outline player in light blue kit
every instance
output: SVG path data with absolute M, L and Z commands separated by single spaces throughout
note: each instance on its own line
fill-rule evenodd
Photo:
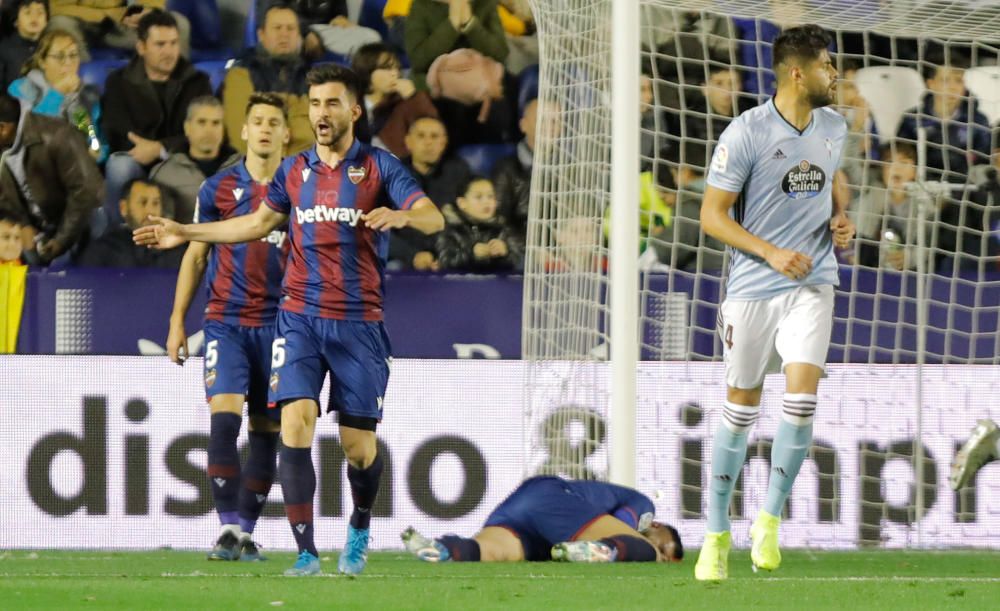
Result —
M 726 297 L 720 308 L 719 331 L 724 344 L 727 390 L 722 422 L 714 435 L 707 532 L 694 574 L 698 580 L 726 580 L 731 539 L 728 512 L 733 488 L 745 461 L 748 429 L 757 421 L 764 375 L 783 370 L 786 380 L 782 419 L 772 448 L 772 466 L 765 505 L 751 529 L 753 567 L 773 570 L 779 566 L 778 530 L 780 513 L 812 441 L 812 425 L 819 379 L 823 375 L 832 326 L 833 286 L 839 282 L 834 246 L 846 246 L 855 232 L 843 209 L 834 209 L 832 193 L 847 131 L 843 118 L 831 108 L 837 74 L 827 50 L 832 40 L 819 26 L 808 25 L 786 30 L 775 40 L 773 52 L 778 91 L 773 99 L 740 115 L 723 133 L 713 155 L 700 217 L 704 232 L 729 245 L 732 254 Z

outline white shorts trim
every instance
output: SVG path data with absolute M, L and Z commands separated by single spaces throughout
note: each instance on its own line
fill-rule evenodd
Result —
M 724 301 L 719 312 L 719 330 L 726 367 L 726 382 L 729 387 L 741 389 L 753 389 L 762 385 L 766 374 L 782 372 L 785 363 L 808 363 L 824 369 L 832 331 L 834 296 L 833 285 L 817 285 L 800 287 L 769 299 L 748 301 Z

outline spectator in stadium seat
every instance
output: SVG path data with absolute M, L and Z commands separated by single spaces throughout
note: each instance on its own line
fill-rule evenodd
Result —
M 0 95 L 0 148 L 3 152 L 3 166 L 0 170 L 0 206 L 10 210 L 27 228 L 28 259 L 32 263 L 46 264 L 74 248 L 86 233 L 91 212 L 99 206 L 103 181 L 96 163 L 88 153 L 84 137 L 64 120 L 30 112 L 16 99 L 4 93 Z
M 411 75 L 418 90 L 427 89 L 426 76 L 431 64 L 440 56 L 460 48 L 471 48 L 503 64 L 508 54 L 506 39 L 497 10 L 499 0 L 414 0 L 406 21 L 406 51 L 411 63 Z
M 151 181 L 161 188 L 164 216 L 188 223 L 193 218 L 199 189 L 205 180 L 223 168 L 239 161 L 239 154 L 225 142 L 223 123 L 223 110 L 221 102 L 211 95 L 194 99 L 188 107 L 184 130 L 188 146 L 186 150 L 173 153 L 167 159 L 153 167 L 149 176 Z
M 185 149 L 184 123 L 187 108 L 192 100 L 213 93 L 209 77 L 180 56 L 177 25 L 172 15 L 156 9 L 145 14 L 138 23 L 137 55 L 126 66 L 111 73 L 106 82 L 102 105 L 102 129 L 108 140 L 111 152 L 105 169 L 107 189 L 104 205 L 109 219 L 116 224 L 120 219 L 118 211 L 124 185 L 139 177 L 145 177 L 152 165 L 167 158 L 170 153 Z
M 756 104 L 747 96 L 743 95 L 742 80 L 738 70 L 730 66 L 714 63 L 709 63 L 707 80 L 703 80 L 699 90 L 702 95 L 689 97 L 689 103 L 683 114 L 678 111 L 670 110 L 670 132 L 679 139 L 697 139 L 705 142 L 712 149 L 722 133 L 732 120 Z
M 448 147 L 448 137 L 443 123 L 435 117 L 422 117 L 412 123 L 404 141 L 411 155 L 403 161 L 424 191 L 438 207 L 449 223 L 458 220 L 455 203 L 462 187 L 472 175 L 470 168 L 462 158 L 445 154 Z M 436 237 L 420 233 L 408 228 L 393 230 L 390 240 L 390 260 L 396 268 L 432 271 L 436 269 Z M 433 262 L 423 252 L 435 256 Z
M 145 179 L 139 178 L 126 185 L 120 205 L 120 213 L 125 222 L 109 230 L 104 235 L 90 243 L 83 251 L 78 259 L 77 264 L 82 267 L 126 268 L 159 268 L 178 269 L 183 256 L 184 248 L 179 247 L 166 250 L 152 249 L 133 243 L 132 232 L 136 228 L 150 224 L 149 216 L 163 216 L 162 195 L 160 187 Z
M 548 130 L 551 138 L 557 138 L 561 124 L 557 118 L 559 109 L 556 104 L 533 99 L 526 104 L 519 125 L 520 129 L 524 136 L 518 144 L 515 155 L 502 159 L 495 165 L 492 176 L 496 191 L 500 214 L 508 220 L 514 228 L 524 235 L 527 227 L 530 187 L 537 135 L 539 105 L 543 103 L 550 119 L 541 126 Z
M 50 0 L 51 12 L 51 23 L 53 27 L 69 31 L 92 48 L 106 47 L 128 51 L 134 49 L 139 39 L 139 23 L 143 17 L 154 10 L 166 10 L 166 0 L 144 0 L 140 3 L 134 3 L 127 0 Z M 181 53 L 187 58 L 190 46 L 190 23 L 181 13 L 172 12 L 178 30 Z
M 659 50 L 666 55 L 683 58 L 694 61 L 700 57 L 704 58 L 705 50 L 711 56 L 725 59 L 727 64 L 734 62 L 737 37 L 731 19 L 720 14 L 695 10 L 684 10 L 662 6 L 642 5 L 641 22 L 645 25 L 642 44 Z
M 9 210 L 0 207 L 0 265 L 7 263 L 20 264 L 20 259 L 23 249 L 23 237 L 22 239 L 23 226 L 20 220 Z
M 257 0 L 257 15 L 264 15 L 269 6 L 282 5 L 287 6 L 295 11 L 299 17 L 305 56 L 313 60 L 318 59 L 327 51 L 350 58 L 361 46 L 382 41 L 380 34 L 375 30 L 357 25 L 349 20 L 347 0 Z
M 100 163 L 106 159 L 108 152 L 107 142 L 103 139 L 100 127 L 101 111 L 99 90 L 94 86 L 82 83 L 79 74 L 80 60 L 83 50 L 82 44 L 69 32 L 50 28 L 41 38 L 36 51 L 24 66 L 25 75 L 12 83 L 8 89 L 9 93 L 25 102 L 33 112 L 61 118 L 73 125 L 85 135 L 90 155 Z
M 387 0 L 383 9 L 383 19 L 387 26 L 388 30 L 385 42 L 396 49 L 399 53 L 404 53 L 406 48 L 405 39 L 405 23 L 413 0 Z
M 21 75 L 22 67 L 35 51 L 39 40 L 48 23 L 48 0 L 18 0 L 6 9 L 14 15 L 14 31 L 0 39 L 0 86 L 4 92 L 12 81 Z
M 926 63 L 923 72 L 928 91 L 919 107 L 913 109 L 906 114 L 898 132 L 898 136 L 916 143 L 918 127 L 926 127 L 928 178 L 932 180 L 945 180 L 953 182 L 966 182 L 971 165 L 988 163 L 991 151 L 991 135 L 989 121 L 978 109 L 978 100 L 966 91 L 963 78 L 965 71 L 970 66 L 968 58 L 958 53 L 952 53 L 947 56 L 935 53 Z
M 306 77 L 309 67 L 302 53 L 302 39 L 297 13 L 286 4 L 271 4 L 263 15 L 259 15 L 258 46 L 249 50 L 229 69 L 224 80 L 222 97 L 224 109 L 226 131 L 230 146 L 242 154 L 246 153 L 246 142 L 240 138 L 247 104 L 253 92 L 271 92 L 279 94 L 286 104 L 291 138 L 286 154 L 294 155 L 310 147 L 315 142 L 308 116 L 308 88 Z
M 857 228 L 856 263 L 869 267 L 883 267 L 896 270 L 916 269 L 918 251 L 916 246 L 918 205 L 907 185 L 917 178 L 916 149 L 910 142 L 898 141 L 880 145 L 879 154 L 882 163 L 881 172 L 875 181 L 864 190 L 854 209 L 847 210 Z M 936 211 L 935 206 L 929 206 L 925 211 L 928 243 L 934 235 L 933 224 Z
M 475 175 L 459 190 L 462 194 L 457 197 L 453 216 L 439 236 L 437 244 L 438 264 L 441 270 L 486 273 L 501 271 L 518 271 L 523 267 L 524 245 L 523 239 L 509 227 L 505 219 L 498 215 L 497 201 L 492 182 L 487 178 Z
M 405 142 L 406 134 L 414 121 L 423 117 L 439 118 L 438 111 L 426 91 L 417 92 L 411 80 L 402 77 L 400 59 L 390 47 L 381 42 L 362 46 L 353 57 L 352 66 L 365 92 L 363 108 L 368 121 L 359 121 L 356 132 L 359 139 L 368 141 L 391 152 L 401 159 L 410 155 Z

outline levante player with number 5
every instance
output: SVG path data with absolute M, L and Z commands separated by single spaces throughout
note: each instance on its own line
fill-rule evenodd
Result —
M 758 418 L 764 374 L 783 370 L 786 380 L 782 415 L 771 453 L 771 468 L 765 505 L 750 530 L 753 568 L 772 570 L 779 566 L 778 528 L 781 513 L 811 443 L 819 380 L 823 376 L 832 327 L 834 285 L 839 281 L 834 246 L 846 247 L 855 232 L 843 209 L 834 210 L 832 177 L 837 176 L 847 129 L 842 116 L 827 107 L 832 101 L 837 74 L 827 50 L 832 40 L 819 26 L 807 25 L 786 30 L 775 40 L 773 52 L 778 91 L 771 100 L 742 114 L 724 130 L 713 155 L 701 212 L 703 231 L 731 246 L 732 254 L 725 299 L 720 308 L 719 328 L 724 344 L 727 391 L 722 420 L 715 433 L 711 461 L 708 527 L 694 573 L 698 580 L 720 580 L 728 577 L 728 555 L 731 543 L 728 510 L 733 489 L 746 457 L 748 431 Z
M 377 452 L 375 429 L 382 416 L 382 405 L 389 374 L 390 345 L 382 323 L 383 278 L 388 249 L 388 230 L 408 226 L 428 234 L 442 230 L 445 220 L 400 161 L 388 153 L 361 143 L 354 138 L 354 124 L 361 116 L 362 93 L 353 71 L 334 65 L 320 65 L 307 74 L 310 119 L 316 139 L 315 147 L 285 160 L 276 173 L 265 202 L 253 214 L 214 223 L 183 225 L 163 219 L 134 233 L 136 243 L 159 248 L 171 248 L 187 241 L 231 243 L 258 240 L 288 221 L 291 246 L 272 351 L 269 402 L 281 411 L 280 478 L 286 511 L 299 551 L 298 561 L 285 575 L 312 575 L 321 573 L 313 532 L 313 509 L 316 481 L 311 449 L 319 407 L 319 395 L 326 373 L 331 374 L 330 410 L 338 413 L 340 440 L 348 461 L 348 476 L 355 507 L 350 519 L 346 544 L 337 566 L 343 574 L 359 574 L 366 564 L 371 509 L 377 492 L 383 463 Z

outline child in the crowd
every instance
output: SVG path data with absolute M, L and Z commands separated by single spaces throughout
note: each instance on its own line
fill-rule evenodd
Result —
M 521 270 L 523 264 L 524 244 L 511 229 L 503 218 L 497 215 L 497 201 L 493 183 L 487 178 L 479 176 L 472 178 L 461 191 L 462 195 L 457 197 L 457 209 L 452 220 L 438 239 L 438 262 L 441 270 L 480 272 L 511 271 Z
M 7 264 L 21 264 L 20 258 L 23 250 L 22 233 L 22 225 L 15 216 L 6 210 L 0 209 L 0 265 Z

